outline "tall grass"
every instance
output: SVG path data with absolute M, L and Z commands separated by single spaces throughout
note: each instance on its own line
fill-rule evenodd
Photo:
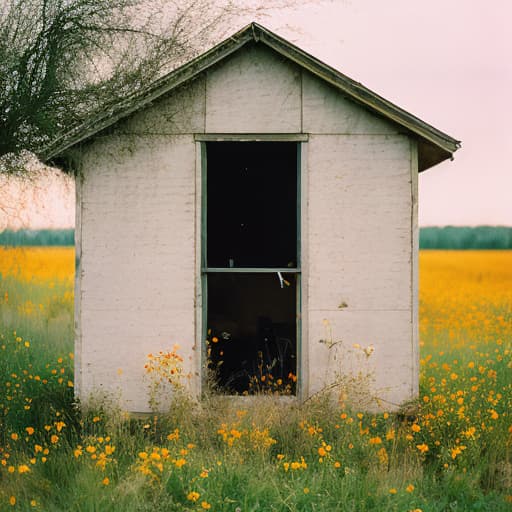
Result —
M 512 255 L 488 253 L 463 260 L 452 253 L 431 253 L 421 256 L 421 394 L 418 415 L 372 414 L 341 408 L 322 395 L 301 405 L 269 396 L 258 396 L 240 403 L 223 396 L 209 395 L 198 403 L 177 390 L 168 413 L 141 418 L 131 417 L 104 400 L 81 411 L 73 401 L 71 299 L 60 300 L 70 291 L 71 281 L 53 281 L 52 287 L 42 281 L 4 272 L 1 283 L 0 379 L 0 510 L 96 511 L 141 510 L 303 511 L 334 510 L 361 511 L 422 511 L 511 510 L 512 496 L 511 357 L 512 321 L 509 291 L 512 280 Z M 38 307 L 26 310 L 27 297 Z

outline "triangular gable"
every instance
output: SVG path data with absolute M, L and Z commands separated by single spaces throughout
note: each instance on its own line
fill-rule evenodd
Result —
M 460 147 L 460 142 L 383 98 L 357 82 L 315 58 L 289 42 L 256 23 L 251 24 L 206 52 L 159 79 L 142 91 L 131 95 L 112 107 L 59 137 L 46 148 L 42 157 L 46 161 L 56 159 L 73 146 L 90 138 L 124 118 L 148 105 L 160 97 L 192 79 L 251 42 L 263 44 L 285 57 L 336 88 L 344 95 L 370 111 L 403 127 L 418 138 L 419 171 L 424 170 L 448 158 Z

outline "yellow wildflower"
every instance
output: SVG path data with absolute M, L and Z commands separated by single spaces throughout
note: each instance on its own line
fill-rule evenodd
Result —
M 179 431 L 180 430 L 176 429 L 174 431 L 167 436 L 167 439 L 171 441 L 177 441 L 179 438 Z
M 192 491 L 190 492 L 189 492 L 187 496 L 187 500 L 195 502 L 199 499 L 200 495 L 198 492 Z
M 424 443 L 421 444 L 417 445 L 416 444 L 416 448 L 422 453 L 424 453 L 428 451 L 429 449 L 428 445 Z

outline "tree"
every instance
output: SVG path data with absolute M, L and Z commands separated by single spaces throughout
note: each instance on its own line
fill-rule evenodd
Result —
M 252 7 L 241 9 L 235 0 L 178 0 L 163 2 L 144 0 L 0 0 L 0 171 L 24 172 L 27 151 L 37 154 L 55 137 L 86 118 L 116 103 L 122 98 L 144 87 L 159 76 L 175 67 L 217 39 L 235 18 L 240 18 L 241 14 L 260 13 L 265 6 L 265 1 L 252 2 Z M 271 8 L 295 3 L 294 0 L 270 1 Z

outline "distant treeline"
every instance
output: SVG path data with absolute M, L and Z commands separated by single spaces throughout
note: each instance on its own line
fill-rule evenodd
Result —
M 17 231 L 5 230 L 0 233 L 0 245 L 7 246 L 74 246 L 74 229 L 59 229 L 55 230 L 49 229 L 44 229 L 42 230 L 15 230 Z
M 512 249 L 512 227 L 494 226 L 460 227 L 446 226 L 448 227 L 428 227 L 420 228 L 420 249 Z
M 448 226 L 446 227 L 430 227 L 420 228 L 420 249 L 512 249 L 512 228 L 499 226 L 459 227 Z M 0 245 L 7 246 L 74 246 L 74 229 L 61 229 L 57 230 L 45 229 L 43 230 L 19 230 L 15 231 L 7 230 L 0 232 Z

